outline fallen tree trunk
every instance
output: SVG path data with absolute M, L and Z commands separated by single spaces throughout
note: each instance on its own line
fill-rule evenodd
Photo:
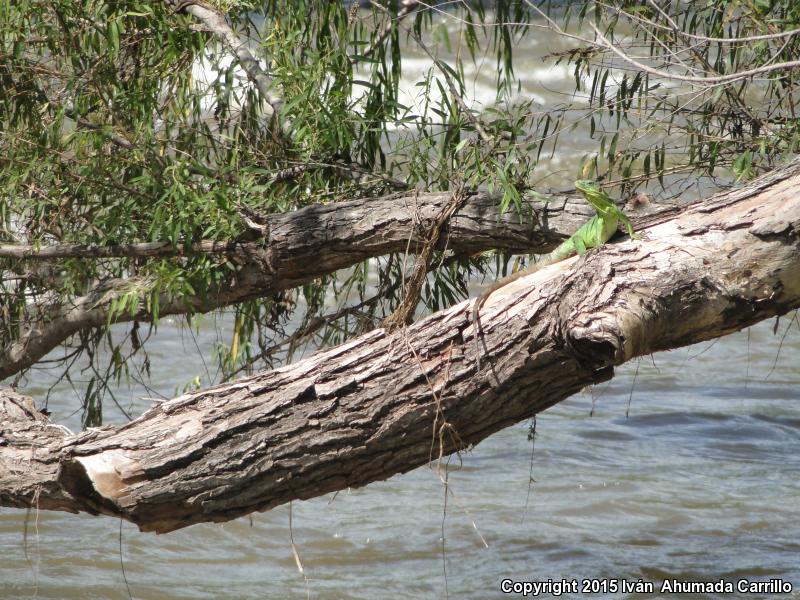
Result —
M 286 367 L 176 398 L 155 406 L 130 424 L 67 435 L 30 409 L 18 395 L 0 393 L 0 501 L 1 505 L 119 515 L 145 530 L 164 532 L 199 522 L 227 520 L 255 511 L 382 479 L 475 444 L 497 430 L 536 414 L 589 385 L 613 377 L 613 367 L 637 356 L 718 337 L 800 306 L 800 160 L 739 190 L 717 196 L 656 220 L 640 230 L 641 240 L 628 240 L 552 265 L 496 291 L 486 303 L 481 314 L 487 352 L 483 371 L 476 373 L 474 326 L 469 320 L 470 299 L 389 336 L 381 329 Z
M 106 247 L 66 246 L 44 247 L 0 245 L 0 257 L 20 260 L 15 269 L 27 277 L 26 263 L 47 261 L 68 257 L 175 256 L 189 252 L 226 254 L 236 269 L 236 277 L 229 283 L 202 296 L 174 298 L 166 292 L 159 297 L 160 316 L 207 312 L 257 297 L 265 297 L 300 286 L 316 278 L 356 264 L 367 259 L 395 252 L 414 251 L 425 243 L 429 231 L 450 200 L 450 192 L 434 193 L 408 193 L 380 198 L 311 206 L 293 212 L 267 216 L 255 242 L 202 242 L 187 250 L 164 244 L 143 243 Z M 468 254 L 492 248 L 518 253 L 546 253 L 574 232 L 592 212 L 584 200 L 552 195 L 544 205 L 540 198 L 525 197 L 521 209 L 529 218 L 522 219 L 513 207 L 499 216 L 497 196 L 484 192 L 469 194 L 464 206 L 448 221 L 439 245 L 457 254 Z M 115 302 L 121 295 L 140 289 L 139 314 L 115 314 L 113 322 L 149 321 L 147 282 L 135 277 L 103 281 L 90 291 L 66 304 L 48 305 L 42 312 L 47 320 L 32 319 L 21 326 L 22 336 L 0 349 L 0 381 L 31 366 L 51 350 L 79 331 L 106 325 Z

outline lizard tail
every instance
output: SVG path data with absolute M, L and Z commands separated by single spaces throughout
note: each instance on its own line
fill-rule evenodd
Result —
M 549 255 L 546 255 L 529 268 L 518 271 L 496 282 L 479 295 L 472 307 L 472 320 L 474 328 L 477 374 L 480 374 L 481 368 L 480 358 L 481 354 L 481 342 L 488 357 L 489 352 L 483 334 L 479 313 L 480 310 L 490 295 L 499 288 L 521 277 L 529 275 L 552 263 L 564 259 L 560 252 L 566 252 L 567 250 L 563 244 Z M 491 359 L 489 363 L 491 367 Z
M 476 374 L 480 374 L 481 369 L 480 354 L 480 338 L 482 337 L 482 333 L 480 323 L 479 312 L 482 302 L 481 303 L 482 298 L 480 297 L 476 299 L 476 300 L 472 308 L 472 318 L 474 329 L 476 368 Z

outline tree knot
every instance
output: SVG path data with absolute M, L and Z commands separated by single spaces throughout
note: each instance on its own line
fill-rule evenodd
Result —
M 617 329 L 608 327 L 608 320 L 592 316 L 572 324 L 568 328 L 564 337 L 565 343 L 565 348 L 581 366 L 593 371 L 605 369 L 619 363 L 623 352 L 623 345 L 621 337 Z

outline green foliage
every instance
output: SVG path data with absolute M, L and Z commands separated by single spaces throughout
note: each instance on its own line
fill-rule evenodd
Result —
M 678 174 L 715 176 L 730 173 L 738 180 L 751 178 L 800 150 L 796 69 L 781 69 L 730 81 L 714 82 L 714 77 L 736 74 L 773 63 L 793 62 L 800 59 L 800 35 L 778 35 L 800 27 L 800 4 L 792 0 L 749 2 L 713 0 L 702 3 L 678 3 L 662 0 L 652 3 L 620 2 L 609 4 L 582 1 L 567 3 L 563 20 L 576 24 L 579 33 L 595 40 L 587 24 L 594 23 L 611 44 L 664 73 L 697 78 L 694 82 L 676 80 L 639 70 L 608 50 L 584 43 L 557 57 L 573 65 L 577 90 L 588 92 L 591 137 L 599 142 L 598 161 L 599 177 L 620 180 L 626 188 L 656 177 L 663 184 L 665 175 L 673 182 Z M 766 39 L 748 41 L 743 37 L 772 36 Z
M 480 185 L 483 154 L 472 144 L 462 144 L 475 130 L 455 102 L 441 74 L 431 69 L 420 83 L 423 96 L 439 95 L 422 118 L 398 100 L 405 41 L 394 3 L 385 11 L 354 11 L 343 3 L 316 1 L 212 2 L 261 61 L 283 101 L 279 111 L 283 129 L 278 135 L 264 112 L 262 96 L 219 37 L 167 3 L 24 0 L 0 3 L 0 242 L 31 245 L 80 244 L 103 247 L 154 241 L 185 250 L 172 257 L 60 260 L 55 268 L 4 259 L 0 276 L 0 347 L 6 348 L 30 326 L 89 293 L 95 306 L 108 301 L 106 324 L 65 343 L 88 360 L 92 374 L 84 400 L 85 424 L 97 424 L 102 417 L 102 399 L 111 393 L 106 382 L 128 377 L 127 361 L 145 348 L 135 329 L 120 342 L 110 326 L 117 321 L 158 321 L 164 301 L 184 303 L 187 319 L 205 298 L 236 285 L 236 270 L 223 255 L 193 253 L 193 243 L 210 240 L 233 241 L 246 230 L 236 207 L 244 205 L 263 214 L 293 210 L 308 204 L 384 194 L 388 177 L 402 177 L 412 186 L 446 189 L 461 175 Z M 397 257 L 389 257 L 381 277 L 381 295 L 366 299 L 367 263 L 344 278 L 327 277 L 281 297 L 251 300 L 235 307 L 233 340 L 222 340 L 216 355 L 224 377 L 292 354 L 298 342 L 283 328 L 298 307 L 312 338 L 331 292 L 336 299 L 354 293 L 362 298 L 363 313 L 344 312 L 337 320 L 325 319 L 319 343 L 337 342 L 368 326 L 397 303 L 402 275 Z M 436 30 L 436 40 L 449 49 L 454 33 L 475 57 L 485 43 L 496 51 L 499 82 L 507 88 L 512 80 L 511 49 L 526 19 L 521 2 L 505 2 L 493 15 L 479 7 L 458 6 L 459 30 L 447 32 L 428 10 L 409 17 L 415 36 Z M 436 303 L 451 302 L 466 291 L 464 275 L 452 265 L 434 277 Z M 494 18 L 501 24 L 484 37 L 480 24 Z M 513 174 L 500 162 L 493 167 L 505 183 Z M 450 74 L 464 88 L 460 60 Z M 506 129 L 500 110 L 492 131 Z M 280 175 L 297 167 L 290 178 Z

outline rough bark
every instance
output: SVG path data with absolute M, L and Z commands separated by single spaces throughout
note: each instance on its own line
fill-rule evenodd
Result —
M 165 294 L 160 297 L 160 315 L 206 312 L 256 297 L 264 297 L 302 285 L 316 278 L 353 265 L 369 258 L 409 249 L 413 252 L 424 244 L 427 235 L 452 196 L 449 192 L 392 195 L 388 197 L 312 206 L 294 212 L 267 217 L 258 241 L 225 244 L 210 242 L 198 246 L 194 251 L 225 253 L 237 267 L 237 276 L 227 287 L 211 291 L 204 297 L 174 299 Z M 526 198 L 522 207 L 525 220 L 513 209 L 498 216 L 497 196 L 482 192 L 469 195 L 461 209 L 450 219 L 442 233 L 439 246 L 464 255 L 493 247 L 513 252 L 545 253 L 577 229 L 592 211 L 583 200 L 552 196 L 545 205 L 539 199 Z M 147 306 L 147 283 L 136 278 L 104 281 L 89 293 L 76 298 L 68 305 L 51 305 L 44 311 L 49 321 L 29 323 L 20 339 L 0 349 L 0 381 L 32 365 L 48 352 L 80 330 L 106 325 L 113 301 L 120 295 L 134 289 L 141 289 L 140 306 Z M 163 256 L 183 253 L 163 244 L 140 244 L 103 248 L 64 246 L 36 250 L 29 247 L 0 246 L 0 254 L 24 259 L 34 255 L 53 259 L 66 256 L 92 256 L 96 258 L 122 256 Z M 115 321 L 150 320 L 145 308 L 137 315 L 124 314 L 115 316 Z
M 469 447 L 496 431 L 554 405 L 589 384 L 613 377 L 613 367 L 634 357 L 723 335 L 800 306 L 800 161 L 796 162 L 739 190 L 710 198 L 640 228 L 641 240 L 625 240 L 545 268 L 495 292 L 484 305 L 482 320 L 488 354 L 481 373 L 475 373 L 474 326 L 469 320 L 470 300 L 453 306 L 390 336 L 380 329 L 287 367 L 176 398 L 155 406 L 130 424 L 62 436 L 12 394 L 5 393 L 0 448 L 0 504 L 118 515 L 138 524 L 141 529 L 164 532 L 202 521 L 220 521 L 351 486 L 360 486 L 422 465 L 439 456 Z

